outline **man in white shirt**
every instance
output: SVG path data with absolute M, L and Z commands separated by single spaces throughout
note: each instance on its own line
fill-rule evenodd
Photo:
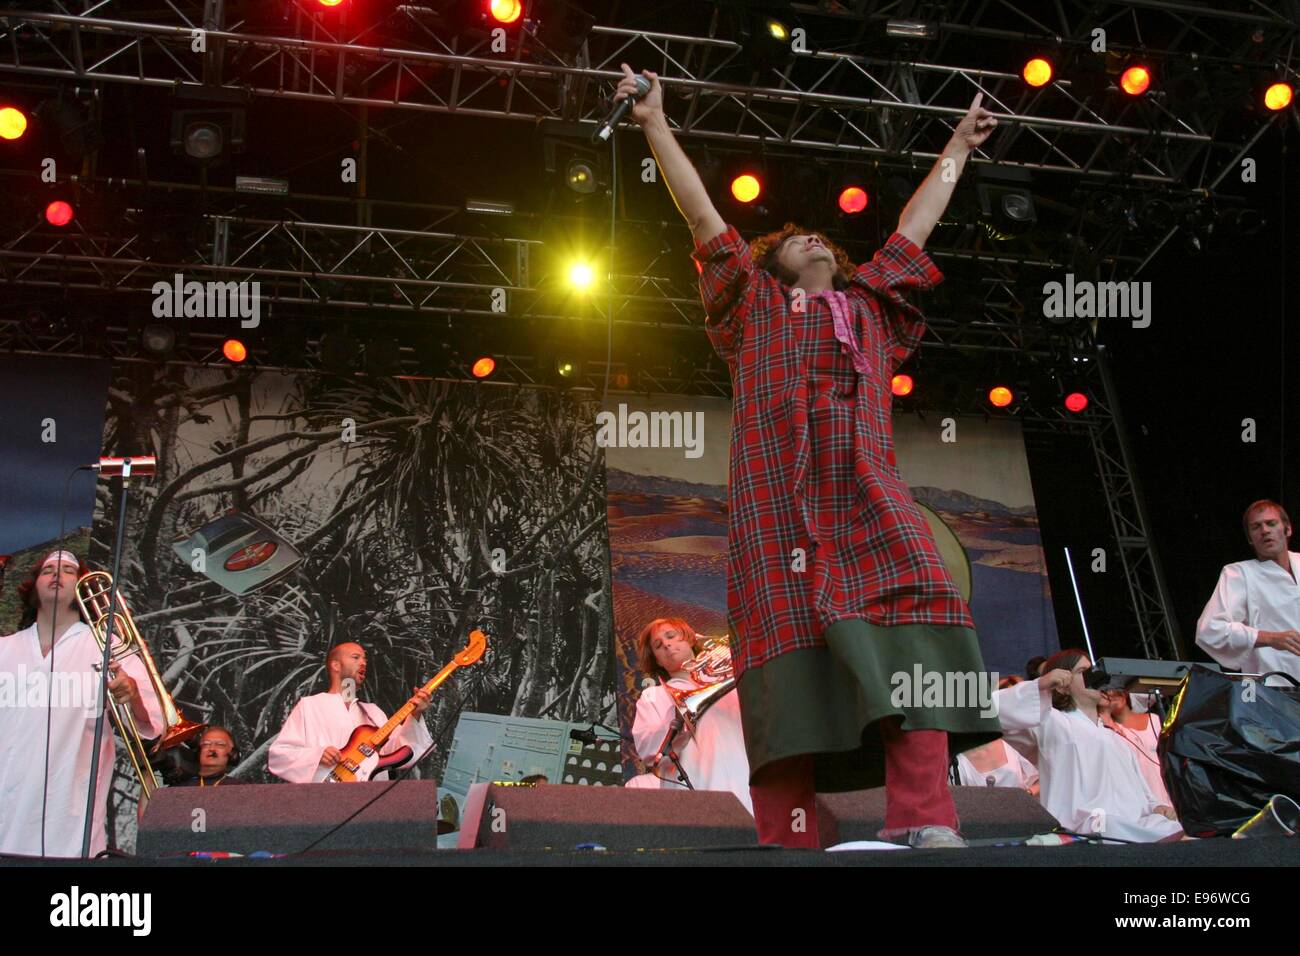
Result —
M 75 587 L 80 576 L 90 570 L 69 550 L 49 554 L 18 589 L 30 627 L 0 639 L 0 853 L 55 857 L 80 857 L 102 678 L 95 669 L 102 661 L 101 646 L 78 612 Z M 133 655 L 112 666 L 107 689 L 115 701 L 131 713 L 143 738 L 158 737 L 165 728 L 161 706 L 139 657 Z M 94 856 L 107 848 L 107 802 L 114 770 L 115 750 L 113 726 L 107 715 L 100 743 L 89 853 Z
M 1243 516 L 1243 527 L 1255 553 L 1255 559 L 1228 564 L 1222 569 L 1217 586 L 1198 622 L 1195 641 L 1223 667 L 1254 675 L 1280 670 L 1300 681 L 1300 568 L 1300 554 L 1288 551 L 1287 543 L 1293 529 L 1287 513 L 1278 503 L 1263 499 L 1250 505 Z M 1284 683 L 1276 677 L 1271 683 Z
M 294 707 L 268 753 L 268 766 L 271 773 L 291 783 L 321 782 L 338 763 L 352 731 L 363 723 L 379 727 L 388 721 L 387 715 L 375 705 L 356 700 L 356 690 L 364 680 L 366 672 L 365 650 L 357 643 L 343 643 L 331 649 L 325 662 L 330 682 L 329 691 L 303 698 Z M 421 716 L 430 703 L 429 693 L 418 687 L 414 696 L 414 711 L 392 735 L 380 751 L 381 757 L 409 745 L 417 759 L 433 742 Z M 372 779 L 387 779 L 387 771 L 379 771 Z

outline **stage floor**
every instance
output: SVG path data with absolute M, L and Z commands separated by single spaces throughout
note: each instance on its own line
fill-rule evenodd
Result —
M 221 860 L 178 858 L 121 857 L 86 860 L 0 858 L 0 867 L 68 867 L 98 869 L 149 867 L 188 868 L 260 868 L 294 866 L 374 866 L 479 867 L 488 866 L 583 867 L 741 866 L 746 867 L 1124 867 L 1195 868 L 1206 867 L 1300 867 L 1300 839 L 1231 840 L 1217 839 L 1169 844 L 1118 846 L 1071 845 L 1054 847 L 976 847 L 963 850 L 834 851 L 788 850 L 777 848 L 669 848 L 632 851 L 516 850 L 418 850 L 324 851 L 267 859 L 236 858 Z

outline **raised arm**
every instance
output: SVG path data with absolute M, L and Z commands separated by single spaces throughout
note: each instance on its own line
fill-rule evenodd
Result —
M 702 245 L 726 231 L 726 226 L 713 204 L 695 168 L 672 134 L 662 109 L 662 91 L 656 74 L 643 70 L 643 75 L 651 82 L 651 90 L 632 108 L 632 118 L 643 130 L 673 199 L 691 229 L 697 244 Z M 628 64 L 621 64 L 625 75 L 618 85 L 615 99 L 619 100 L 635 91 L 635 76 Z
M 982 108 L 982 93 L 977 93 L 968 112 L 957 125 L 952 137 L 929 174 L 908 202 L 901 215 L 897 231 L 922 249 L 937 222 L 947 207 L 970 152 L 983 144 L 997 124 L 996 118 L 987 110 Z

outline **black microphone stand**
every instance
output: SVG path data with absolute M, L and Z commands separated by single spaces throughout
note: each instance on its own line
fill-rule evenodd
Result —
M 121 557 L 123 549 L 127 499 L 132 460 L 129 456 L 123 459 L 122 482 L 116 538 L 112 563 L 112 582 L 109 593 L 109 613 L 104 636 L 98 707 L 91 761 L 81 852 L 82 859 L 89 858 L 97 787 L 97 778 L 107 701 L 113 629 L 117 614 L 117 594 Z
M 686 715 L 679 709 L 654 759 L 652 765 L 657 774 L 658 766 L 666 756 L 671 759 L 676 768 L 680 779 L 687 789 L 694 790 L 693 784 L 681 763 L 680 758 L 674 746 L 675 737 L 684 729 L 686 722 Z

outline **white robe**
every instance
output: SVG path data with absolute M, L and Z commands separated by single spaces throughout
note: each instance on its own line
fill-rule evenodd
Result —
M 1154 812 L 1161 804 L 1143 777 L 1132 748 L 1114 732 L 1076 710 L 1067 712 L 1053 709 L 1050 691 L 1040 689 L 1037 681 L 1028 681 L 996 692 L 995 700 L 1006 741 L 1022 752 L 1037 750 L 1041 804 L 1068 830 L 1138 842 L 1155 842 L 1181 832 L 1180 824 Z
M 693 787 L 698 790 L 730 791 L 734 793 L 748 812 L 753 813 L 749 784 L 749 767 L 746 754 L 737 693 L 734 689 L 716 701 L 697 723 L 696 736 L 680 747 L 678 755 Z M 643 690 L 639 699 L 633 727 L 633 736 L 638 755 L 647 761 L 656 754 L 676 713 L 670 694 L 662 685 L 654 685 Z M 679 780 L 676 766 L 670 758 L 664 758 L 659 767 L 659 787 L 685 789 Z M 654 786 L 654 776 L 646 775 L 628 782 L 633 788 Z M 674 678 L 669 681 L 672 686 L 686 690 L 697 687 L 690 679 Z
M 1287 552 L 1294 578 L 1275 562 L 1253 559 L 1226 565 L 1222 570 L 1216 588 L 1197 622 L 1196 643 L 1222 666 L 1249 674 L 1283 671 L 1300 681 L 1300 656 L 1277 648 L 1255 646 L 1259 631 L 1300 630 L 1300 553 Z M 1272 678 L 1268 683 L 1291 686 L 1279 678 Z
M 49 857 L 79 857 L 81 850 L 90 767 L 93 752 L 100 674 L 92 668 L 102 660 L 102 652 L 89 626 L 78 620 L 56 641 L 52 650 L 54 674 L 49 656 L 42 656 L 36 625 L 0 639 L 0 853 L 38 855 L 42 853 L 42 797 L 45 790 L 44 852 Z M 112 717 L 106 713 L 98 767 L 90 847 L 92 857 L 107 848 L 107 802 L 114 770 L 116 746 Z M 136 655 L 123 660 L 122 670 L 136 681 L 150 721 L 136 721 L 142 736 L 149 740 L 163 731 L 161 707 L 144 668 Z M 50 722 L 48 788 L 43 787 L 45 775 L 47 716 Z M 40 698 L 33 693 L 37 687 L 48 690 Z
M 1147 715 L 1147 721 L 1143 728 L 1136 730 L 1116 723 L 1113 730 L 1133 746 L 1139 767 L 1148 785 L 1160 805 L 1172 805 L 1162 777 L 1159 760 L 1158 747 L 1160 728 L 1155 715 Z
M 378 727 L 387 722 L 388 716 L 374 704 L 355 701 L 349 708 L 341 694 L 324 692 L 301 699 L 292 710 L 268 751 L 268 768 L 273 775 L 292 783 L 320 782 L 331 770 L 320 766 L 321 754 L 328 746 L 343 750 L 353 730 L 365 723 Z M 412 715 L 392 734 L 380 753 L 385 756 L 405 745 L 413 748 L 412 760 L 418 759 L 432 741 L 422 717 Z M 375 780 L 388 780 L 387 770 L 374 775 Z
M 1004 762 L 991 770 L 979 771 L 965 752 L 957 756 L 960 786 L 973 786 L 1010 787 L 1028 791 L 1039 779 L 1038 771 L 1028 760 L 1004 740 L 998 740 L 984 746 L 991 748 L 999 748 Z

